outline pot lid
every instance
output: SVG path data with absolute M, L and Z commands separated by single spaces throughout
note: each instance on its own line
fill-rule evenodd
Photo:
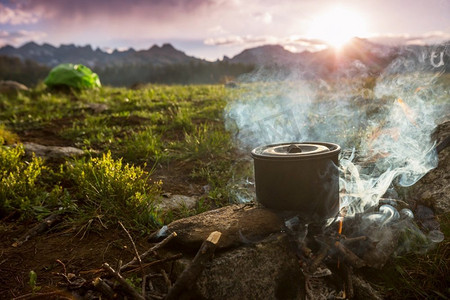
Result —
M 320 155 L 329 153 L 339 149 L 340 151 L 340 147 L 334 144 L 328 143 L 317 143 L 313 142 L 301 143 L 297 143 L 286 143 L 271 145 L 263 146 L 256 148 L 251 152 L 253 156 L 264 158 L 263 157 L 271 158 L 270 157 L 276 158 L 289 157 L 293 158 L 300 157 L 298 158 Z

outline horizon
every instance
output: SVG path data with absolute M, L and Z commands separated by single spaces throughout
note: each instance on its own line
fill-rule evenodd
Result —
M 56 46 L 71 44 L 82 46 L 89 45 L 94 49 L 98 48 L 105 52 L 124 51 L 128 49 L 145 50 L 152 46 L 167 43 L 191 56 L 212 61 L 234 56 L 246 49 L 267 45 L 279 45 L 290 52 L 317 51 L 331 47 L 339 48 L 353 37 L 360 37 L 379 44 L 391 46 L 437 44 L 450 39 L 450 0 L 412 1 L 401 0 L 393 1 L 365 1 L 345 0 L 338 4 L 328 0 L 311 1 L 266 0 L 262 2 L 254 0 L 246 1 L 199 0 L 165 1 L 156 0 L 110 1 L 103 0 L 95 1 L 82 0 L 75 2 L 68 0 L 37 0 L 33 1 L 19 0 L 0 0 L 0 47 L 9 44 L 17 48 L 31 41 L 41 45 L 47 43 Z
M 78 48 L 89 47 L 94 51 L 99 50 L 105 53 L 110 54 L 116 51 L 119 52 L 125 52 L 131 50 L 138 52 L 141 51 L 146 51 L 150 49 L 155 46 L 160 48 L 166 45 L 172 46 L 175 50 L 183 52 L 187 55 L 198 59 L 202 59 L 210 62 L 219 61 L 223 61 L 226 57 L 230 59 L 240 54 L 246 50 L 268 46 L 280 46 L 285 50 L 292 53 L 300 53 L 311 52 L 309 53 L 319 52 L 325 50 L 340 50 L 330 45 L 325 48 L 321 49 L 312 50 L 306 49 L 301 50 L 303 51 L 295 52 L 291 51 L 289 48 L 279 44 L 263 44 L 243 49 L 239 52 L 231 56 L 223 55 L 222 57 L 214 59 L 208 59 L 189 54 L 183 49 L 179 48 L 175 46 L 169 41 L 156 44 L 152 44 L 147 47 L 143 48 L 135 48 L 131 46 L 130 47 L 118 49 L 119 48 L 106 48 L 96 47 L 90 44 L 62 43 L 56 45 L 51 43 L 45 42 L 40 43 L 35 41 L 29 40 L 18 46 L 8 44 L 4 45 L 0 45 L 0 49 L 9 46 L 13 47 L 17 49 L 29 44 L 33 43 L 40 46 L 48 45 L 57 48 L 64 46 L 73 46 Z M 374 42 L 369 39 L 357 37 L 352 37 L 351 39 L 342 45 L 343 46 L 348 45 L 355 39 L 365 40 L 377 45 L 393 47 L 398 47 L 407 46 L 399 44 L 392 45 Z M 422 43 L 412 44 L 408 44 L 408 46 L 429 46 L 438 45 L 450 42 L 450 39 L 440 42 L 424 44 Z

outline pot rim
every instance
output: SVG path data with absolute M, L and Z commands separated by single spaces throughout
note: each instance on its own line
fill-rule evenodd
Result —
M 251 152 L 251 156 L 255 159 L 261 160 L 284 161 L 292 161 L 305 160 L 325 158 L 329 157 L 333 157 L 339 154 L 341 150 L 340 146 L 336 144 L 327 142 L 309 141 L 305 141 L 303 142 L 288 142 L 280 143 L 265 145 L 254 148 Z M 316 152 L 308 153 L 299 153 L 296 155 L 289 154 L 291 155 L 282 154 L 278 155 L 274 154 L 266 154 L 262 153 L 264 149 L 276 147 L 281 146 L 288 146 L 293 144 L 297 144 L 314 145 L 318 145 L 328 147 L 329 151 Z

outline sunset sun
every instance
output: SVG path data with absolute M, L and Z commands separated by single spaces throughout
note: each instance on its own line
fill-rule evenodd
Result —
M 309 25 L 308 33 L 308 37 L 322 40 L 330 45 L 334 47 L 339 48 L 353 37 L 359 36 L 363 36 L 367 34 L 365 21 L 361 15 L 351 10 L 339 7 L 336 7 L 314 17 Z

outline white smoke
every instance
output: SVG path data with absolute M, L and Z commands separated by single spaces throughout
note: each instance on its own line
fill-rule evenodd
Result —
M 371 81 L 366 69 L 359 66 L 359 76 L 355 77 L 355 69 L 341 70 L 333 80 L 303 80 L 300 72 L 295 71 L 290 74 L 281 76 L 277 74 L 275 79 L 266 74 L 253 74 L 253 83 L 243 84 L 244 93 L 241 98 L 229 102 L 226 108 L 226 127 L 235 134 L 236 139 L 245 151 L 266 144 L 296 141 L 317 141 L 338 143 L 343 149 L 340 161 L 340 181 L 341 207 L 345 207 L 349 216 L 365 212 L 378 206 L 381 198 L 394 183 L 403 186 L 411 186 L 437 165 L 437 156 L 431 136 L 438 119 L 445 115 L 448 101 L 448 94 L 444 85 L 439 82 L 440 73 L 435 70 L 429 59 L 431 54 L 422 52 L 416 54 L 415 49 L 406 49 L 406 54 L 393 61 L 377 78 L 373 87 L 366 85 Z M 386 222 L 386 216 L 392 212 L 392 217 L 398 218 L 399 214 L 393 206 L 384 208 L 372 218 L 374 222 Z

